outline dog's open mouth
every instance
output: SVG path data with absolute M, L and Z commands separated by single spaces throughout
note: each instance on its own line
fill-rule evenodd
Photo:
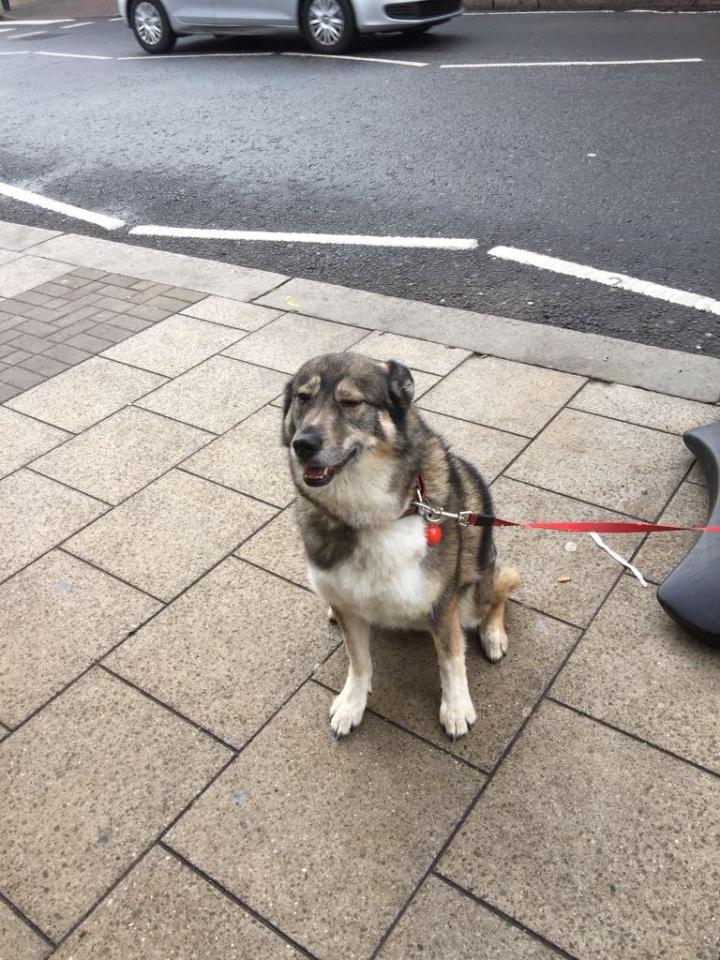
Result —
M 334 477 L 344 469 L 358 454 L 358 449 L 354 448 L 344 459 L 335 464 L 319 467 L 315 467 L 309 466 L 305 468 L 303 478 L 306 485 L 314 487 L 324 486 L 330 483 Z

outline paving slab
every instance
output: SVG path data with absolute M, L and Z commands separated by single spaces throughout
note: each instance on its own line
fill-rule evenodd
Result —
M 421 408 L 458 417 L 477 423 L 529 437 L 535 436 L 585 382 L 582 378 L 567 374 L 490 357 L 471 357 L 422 398 Z
M 112 653 L 106 660 L 108 666 L 236 748 L 240 748 L 340 642 L 339 632 L 328 624 L 326 613 L 312 594 L 232 557 L 201 579 L 197 584 Z
M 0 248 L 13 251 L 23 251 L 40 243 L 60 235 L 58 231 L 47 230 L 35 227 L 26 226 L 5 221 L 0 221 Z
M 168 843 L 321 959 L 353 960 L 367 957 L 480 787 L 483 778 L 468 767 L 369 715 L 349 740 L 336 743 L 329 734 L 328 713 L 331 696 L 313 683 L 305 686 L 242 753 L 168 834 Z
M 456 890 L 439 878 L 430 874 L 379 954 L 379 960 L 555 960 L 561 955 L 537 941 L 468 896 Z
M 160 608 L 158 602 L 62 551 L 52 551 L 0 586 L 0 607 L 5 625 L 0 636 L 0 661 L 4 665 L 0 676 L 0 718 L 11 727 L 17 726 L 29 715 Z
M 302 956 L 278 936 L 172 855 L 157 847 L 152 849 L 111 894 L 101 902 L 83 924 L 81 930 L 73 933 L 54 955 L 57 960 L 129 960 L 141 957 L 145 960 L 258 960 L 291 960 Z
M 345 351 L 367 335 L 367 331 L 359 328 L 329 322 L 311 317 L 286 314 L 224 351 L 225 355 L 292 374 L 306 361 L 320 354 Z
M 183 469 L 281 507 L 285 506 L 295 497 L 295 489 L 290 476 L 287 450 L 281 445 L 280 436 L 282 418 L 280 410 L 267 405 L 184 462 Z
M 101 515 L 107 508 L 98 501 L 66 487 L 52 480 L 23 469 L 0 480 L 0 582 Z
M 280 316 L 282 311 L 272 309 L 232 299 L 212 295 L 180 311 L 183 314 L 245 331 L 254 331 Z
M 527 445 L 527 439 L 508 433 L 490 428 L 458 418 L 421 410 L 422 419 L 447 441 L 452 451 L 475 466 L 482 474 L 485 480 L 489 483 L 505 469 L 508 465 Z
M 34 461 L 32 469 L 111 504 L 117 504 L 192 454 L 213 438 L 212 434 L 135 407 L 127 407 L 114 414 L 57 449 Z
M 56 278 L 72 270 L 72 265 L 52 259 L 47 259 L 37 256 L 24 255 L 0 266 L 0 297 L 11 298 L 43 283 Z
M 85 429 L 164 383 L 167 379 L 156 374 L 139 370 L 98 357 L 94 357 L 6 403 L 10 408 L 76 433 Z
M 307 568 L 307 560 L 295 517 L 295 508 L 291 505 L 249 539 L 236 551 L 236 555 L 301 586 L 308 587 Z
M 691 637 L 674 623 L 659 606 L 653 589 L 643 589 L 633 578 L 623 577 L 564 668 L 552 690 L 552 695 L 566 703 L 708 768 L 720 774 L 720 728 L 717 722 L 717 706 L 720 695 L 720 661 L 715 650 Z
M 146 330 L 105 351 L 103 355 L 111 359 L 170 377 L 175 377 L 233 343 L 243 334 L 233 329 L 190 317 L 176 315 L 160 322 Z
M 0 265 L 6 264 L 16 260 L 20 258 L 21 254 L 17 252 L 6 250 L 0 248 Z
M 411 368 L 443 376 L 449 373 L 470 356 L 469 352 L 438 343 L 379 331 L 375 331 L 353 346 L 353 351 L 380 360 L 396 360 Z
M 720 407 L 709 405 L 623 385 L 594 382 L 586 385 L 569 405 L 574 408 L 655 429 L 681 434 L 687 430 L 720 420 Z
M 442 329 L 444 343 L 480 354 L 486 354 L 608 381 L 623 383 L 682 397 L 713 403 L 720 399 L 720 359 L 659 348 L 620 339 L 393 297 L 321 282 L 295 278 L 258 299 L 259 304 L 330 320 L 434 341 Z
M 536 441 L 528 447 L 508 470 L 508 476 L 647 521 L 655 521 L 692 464 L 692 457 L 678 437 L 641 427 L 569 409 L 561 412 Z
M 50 952 L 51 946 L 39 936 L 10 909 L 4 903 L 0 902 L 0 960 L 43 960 Z
M 588 624 L 621 572 L 621 567 L 593 542 L 588 535 L 514 528 L 495 528 L 494 535 L 501 561 L 518 567 L 523 581 L 513 595 L 518 600 L 551 615 L 580 626 Z M 503 477 L 493 483 L 492 492 L 497 516 L 516 520 L 611 521 L 625 521 L 626 517 L 576 500 Z M 606 535 L 603 540 L 622 556 L 629 557 L 642 541 L 642 535 Z
M 0 479 L 49 450 L 63 443 L 71 434 L 28 417 L 5 407 L 0 407 Z
M 221 745 L 122 682 L 96 667 L 3 743 L 0 785 L 6 801 L 0 809 L 0 870 L 3 892 L 52 939 L 60 939 L 172 820 L 214 776 L 231 754 Z
M 372 710 L 489 772 L 548 686 L 580 635 L 580 631 L 512 603 L 508 609 L 507 625 L 510 650 L 500 663 L 492 664 L 484 657 L 476 634 L 469 633 L 466 654 L 469 688 L 477 714 L 477 721 L 469 735 L 452 743 L 439 725 L 440 681 L 434 645 L 429 634 L 394 633 L 378 631 L 373 638 L 373 690 L 368 702 Z M 339 693 L 347 673 L 347 656 L 341 647 L 319 672 L 316 677 Z
M 578 958 L 596 960 L 617 957 L 630 960 L 664 957 L 714 960 L 720 944 L 717 921 L 717 835 L 720 804 L 720 780 L 560 706 L 548 702 L 539 709 L 438 865 L 442 873 Z
M 67 550 L 161 599 L 169 601 L 229 553 L 276 513 L 273 508 L 195 476 L 174 469 L 107 513 L 102 523 L 96 522 L 68 541 Z
M 52 260 L 66 260 L 72 264 L 136 277 L 162 283 L 240 300 L 252 300 L 271 290 L 286 279 L 282 275 L 144 247 L 73 234 L 66 234 L 49 240 L 35 248 L 33 252 Z
M 142 407 L 216 433 L 223 433 L 261 408 L 283 389 L 286 379 L 284 374 L 234 360 L 227 357 L 219 356 L 209 359 L 138 402 Z
M 687 554 L 698 538 L 698 534 L 691 532 L 668 533 L 649 534 L 634 561 L 647 580 L 660 585 Z M 708 519 L 708 502 L 707 487 L 686 481 L 680 487 L 660 517 L 660 523 L 683 526 L 703 526 Z

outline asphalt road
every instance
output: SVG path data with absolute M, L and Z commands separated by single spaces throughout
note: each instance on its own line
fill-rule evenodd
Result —
M 0 51 L 29 50 L 30 55 L 1 57 L 3 106 L 0 130 L 0 181 L 137 224 L 226 229 L 477 238 L 476 250 L 436 251 L 208 240 L 139 240 L 135 242 L 401 296 L 720 356 L 720 322 L 709 313 L 492 258 L 486 251 L 498 244 L 518 247 L 720 299 L 720 14 L 547 14 L 465 16 L 420 38 L 369 38 L 354 53 L 359 56 L 423 62 L 427 67 L 284 56 L 93 60 L 38 56 L 41 51 L 118 58 L 142 53 L 122 23 L 102 21 L 74 29 L 27 27 L 0 34 Z M 704 63 L 446 70 L 440 64 L 521 61 L 665 59 L 701 57 Z M 175 53 L 303 51 L 298 40 L 254 37 L 222 41 L 185 39 Z M 100 229 L 0 197 L 0 218 L 106 236 Z

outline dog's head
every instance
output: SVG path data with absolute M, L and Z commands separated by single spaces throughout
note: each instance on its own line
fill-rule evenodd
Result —
M 291 451 L 291 466 L 297 482 L 310 487 L 326 487 L 343 471 L 372 451 L 379 454 L 401 452 L 404 442 L 404 424 L 414 393 L 414 383 L 410 370 L 395 361 L 379 362 L 356 353 L 324 354 L 304 364 L 286 386 L 282 438 Z

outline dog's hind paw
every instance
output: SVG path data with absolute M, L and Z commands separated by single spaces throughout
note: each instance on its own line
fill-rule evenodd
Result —
M 470 697 L 453 702 L 443 699 L 440 708 L 440 722 L 448 736 L 453 740 L 466 735 L 476 720 L 476 713 Z
M 499 661 L 506 653 L 508 649 L 508 639 L 505 630 L 496 624 L 492 624 L 481 629 L 480 634 L 480 638 L 483 651 L 489 660 L 494 663 Z
M 336 738 L 344 737 L 349 734 L 354 727 L 358 726 L 362 719 L 366 707 L 368 687 L 363 684 L 346 684 L 342 691 L 335 699 L 330 707 L 331 728 Z

